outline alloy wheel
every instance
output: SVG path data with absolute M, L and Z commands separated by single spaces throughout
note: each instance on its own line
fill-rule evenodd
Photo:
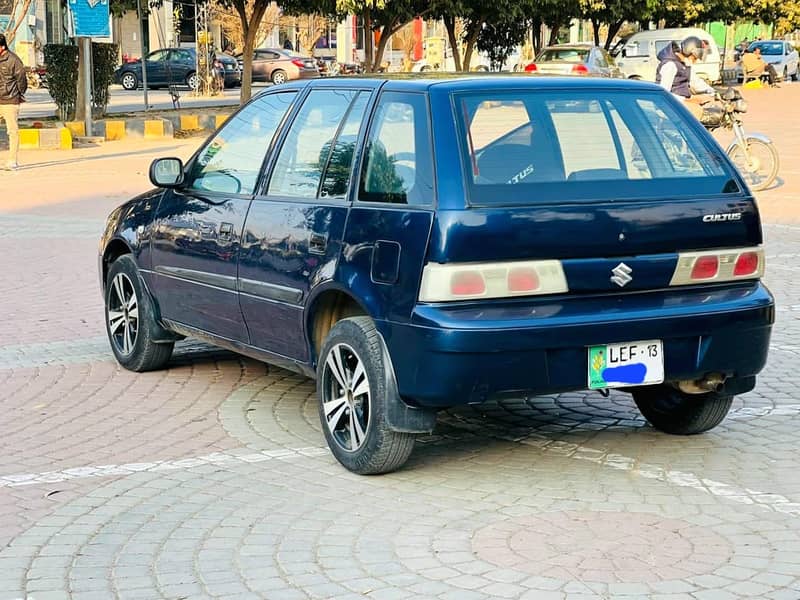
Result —
M 134 287 L 129 277 L 124 273 L 119 273 L 114 277 L 109 290 L 107 300 L 107 318 L 109 331 L 113 342 L 118 352 L 126 356 L 131 354 L 135 346 L 138 333 L 139 319 L 138 301 Z
M 356 452 L 365 442 L 370 422 L 371 408 L 371 399 L 370 384 L 363 362 L 350 345 L 341 343 L 334 346 L 327 355 L 323 372 L 322 391 L 323 410 L 327 426 L 335 443 L 347 452 Z
M 135 89 L 136 85 L 136 79 L 134 75 L 130 73 L 128 73 L 124 75 L 123 74 L 122 83 L 123 88 L 127 90 L 131 90 Z

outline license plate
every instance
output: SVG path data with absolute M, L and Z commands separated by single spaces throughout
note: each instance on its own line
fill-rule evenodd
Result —
M 661 340 L 649 340 L 633 342 L 590 347 L 588 358 L 588 381 L 590 389 L 618 388 L 630 386 L 662 383 L 664 379 L 663 356 Z

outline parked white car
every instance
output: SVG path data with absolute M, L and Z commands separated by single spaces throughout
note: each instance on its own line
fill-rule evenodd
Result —
M 764 61 L 773 65 L 778 75 L 784 81 L 790 79 L 797 81 L 800 74 L 800 62 L 798 52 L 794 47 L 791 42 L 779 40 L 764 40 L 751 43 L 748 49 L 751 52 L 758 48 L 761 50 L 761 56 Z M 737 67 L 737 76 L 741 81 L 742 77 L 741 63 Z
M 622 47 L 616 49 L 617 65 L 626 78 L 650 81 L 655 81 L 657 68 L 659 63 L 657 56 L 659 52 L 669 44 L 675 42 L 679 43 L 688 37 L 695 36 L 701 39 L 704 43 L 706 51 L 704 58 L 693 66 L 693 71 L 702 78 L 712 83 L 721 81 L 721 73 L 720 69 L 721 59 L 718 46 L 711 35 L 702 29 L 692 28 L 675 28 L 671 29 L 652 30 L 635 33 L 627 39 Z

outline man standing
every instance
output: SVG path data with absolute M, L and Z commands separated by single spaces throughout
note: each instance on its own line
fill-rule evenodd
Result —
M 5 122 L 8 134 L 9 148 L 9 157 L 5 166 L 5 170 L 15 170 L 18 166 L 18 155 L 19 143 L 18 124 L 19 108 L 24 99 L 24 95 L 27 89 L 27 79 L 24 67 L 19 57 L 9 50 L 5 36 L 0 33 L 0 116 Z

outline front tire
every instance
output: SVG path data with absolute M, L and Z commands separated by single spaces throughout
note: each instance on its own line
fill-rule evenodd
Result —
M 361 475 L 387 473 L 402 467 L 413 450 L 415 435 L 393 431 L 386 423 L 387 403 L 402 401 L 391 396 L 386 384 L 386 368 L 380 337 L 370 317 L 354 317 L 342 320 L 335 324 L 327 337 L 320 354 L 317 369 L 317 388 L 321 426 L 330 449 L 337 460 L 350 471 Z
M 765 142 L 759 139 L 748 137 L 746 140 L 749 158 L 745 154 L 744 150 L 738 142 L 727 153 L 752 191 L 760 191 L 769 187 L 777 177 L 779 166 L 779 157 L 776 149 L 773 144 Z
M 192 72 L 187 75 L 185 82 L 189 89 L 193 91 L 197 91 L 199 87 L 199 79 L 196 72 Z
M 132 257 L 128 254 L 121 256 L 112 263 L 107 276 L 105 295 L 105 320 L 107 333 L 112 350 L 118 362 L 129 371 L 142 372 L 160 369 L 168 362 L 174 346 L 174 342 L 158 343 L 154 342 L 153 333 L 158 327 L 153 306 L 141 283 L 136 265 Z
M 288 79 L 286 72 L 282 70 L 278 69 L 272 73 L 271 80 L 273 84 L 278 85 L 285 83 Z
M 692 435 L 702 433 L 715 427 L 724 420 L 732 404 L 733 396 L 714 393 L 702 394 L 687 394 L 668 385 L 645 387 L 633 392 L 633 398 L 641 413 L 654 428 L 666 433 L 676 435 Z
M 136 90 L 138 86 L 138 77 L 134 73 L 130 72 L 125 72 L 121 77 L 120 82 L 124 90 L 131 91 Z

